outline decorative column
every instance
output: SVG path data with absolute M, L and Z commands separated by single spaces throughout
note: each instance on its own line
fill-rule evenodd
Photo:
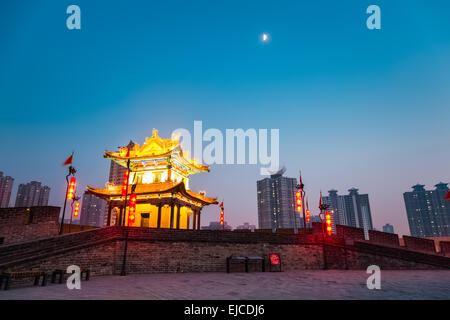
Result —
M 179 204 L 176 205 L 177 209 L 177 215 L 176 213 L 177 218 L 176 229 L 180 229 L 180 213 L 181 209 Z
M 174 213 L 174 207 L 175 205 L 173 201 L 171 204 L 170 222 L 170 229 L 173 229 L 173 225 Z
M 200 230 L 200 209 L 197 209 L 197 230 Z
M 193 224 L 192 229 L 195 230 L 196 230 L 197 221 L 197 217 L 196 212 L 197 211 L 193 210 L 193 215 L 192 213 L 193 217 Z
M 186 227 L 187 225 L 186 229 L 189 229 L 190 219 L 189 215 L 188 214 L 187 212 L 186 214 L 187 220 Z
M 108 204 L 108 210 L 107 221 L 106 225 L 109 226 L 111 225 L 111 218 L 112 208 L 112 204 L 110 201 Z
M 158 230 L 161 226 L 161 214 L 162 204 L 160 203 L 158 203 L 158 211 L 157 226 Z

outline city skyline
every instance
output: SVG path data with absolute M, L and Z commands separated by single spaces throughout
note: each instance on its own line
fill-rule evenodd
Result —
M 319 193 L 334 188 L 342 192 L 354 186 L 370 195 L 373 224 L 378 230 L 389 221 L 399 234 L 410 234 L 402 193 L 417 183 L 433 186 L 437 181 L 450 182 L 448 166 L 450 133 L 448 127 L 450 111 L 445 101 L 450 101 L 450 40 L 448 36 L 450 22 L 446 16 L 450 3 L 442 1 L 410 3 L 406 9 L 403 1 L 380 1 L 383 25 L 381 30 L 368 30 L 365 25 L 367 5 L 354 0 L 344 4 L 325 1 L 303 4 L 284 1 L 263 6 L 257 1 L 218 3 L 202 1 L 191 4 L 180 2 L 175 4 L 131 2 L 106 6 L 97 2 L 78 1 L 82 11 L 82 30 L 68 31 L 65 24 L 67 5 L 46 1 L 38 3 L 1 2 L 0 7 L 0 38 L 4 49 L 0 53 L 0 104 L 4 113 L 0 122 L 0 148 L 13 154 L 0 157 L 0 169 L 16 180 L 11 198 L 15 200 L 18 184 L 31 180 L 42 181 L 52 189 L 49 204 L 63 207 L 66 170 L 60 165 L 73 151 L 80 197 L 88 185 L 103 187 L 108 178 L 109 162 L 102 157 L 103 151 L 126 145 L 130 140 L 143 141 L 156 127 L 165 138 L 176 128 L 193 129 L 193 120 L 202 120 L 206 128 L 276 128 L 280 129 L 280 164 L 287 167 L 286 176 L 296 177 L 301 169 L 312 215 L 317 215 Z M 264 178 L 256 165 L 212 165 L 210 174 L 195 176 L 191 182 L 193 190 L 203 190 L 225 202 L 227 222 L 235 226 L 246 222 L 257 224 L 256 181 Z M 204 210 L 203 222 L 218 220 L 219 208 L 212 206 Z M 270 42 L 262 45 L 259 37 L 265 32 L 270 35 Z

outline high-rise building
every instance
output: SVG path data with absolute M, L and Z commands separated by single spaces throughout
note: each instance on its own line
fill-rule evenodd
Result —
M 87 225 L 94 226 L 103 227 L 104 223 L 104 218 L 106 203 L 106 201 L 91 194 L 84 192 L 82 200 L 80 218 L 80 225 Z
M 435 190 L 425 190 L 424 185 L 418 184 L 412 187 L 413 191 L 403 193 L 410 231 L 411 235 L 417 237 L 433 237 L 450 236 L 450 202 L 445 200 L 446 194 L 449 192 L 448 183 L 442 183 L 442 182 L 435 185 Z
M 329 210 L 333 211 L 332 216 L 332 227 L 335 231 L 335 225 L 338 224 L 356 227 L 363 228 L 367 239 L 368 239 L 368 230 L 373 230 L 372 220 L 369 199 L 368 194 L 359 194 L 357 188 L 351 188 L 348 195 L 338 195 L 336 190 L 330 190 L 328 196 L 323 197 L 323 203 L 330 205 Z
M 386 224 L 382 227 L 383 232 L 394 234 L 394 229 L 392 225 L 388 223 Z
M 35 181 L 31 181 L 30 183 L 24 184 L 19 185 L 16 199 L 15 203 L 15 207 L 22 207 L 43 206 L 47 206 L 48 204 L 50 189 L 48 186 L 42 186 L 41 182 Z
M 4 208 L 9 207 L 10 200 L 12 188 L 13 186 L 14 180 L 12 177 L 3 175 L 3 172 L 0 171 L 0 208 Z
M 283 177 L 284 170 L 281 170 L 267 178 L 257 181 L 258 222 L 259 228 L 264 229 L 289 228 L 302 227 L 300 223 L 300 216 L 298 212 L 296 212 L 295 197 L 297 182 L 296 178 Z
M 124 177 L 124 173 L 126 170 L 126 168 L 111 160 L 109 178 L 108 182 L 113 185 L 122 185 Z

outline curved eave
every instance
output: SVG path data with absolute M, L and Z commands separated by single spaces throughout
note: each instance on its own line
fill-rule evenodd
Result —
M 200 164 L 194 164 L 187 159 L 178 152 L 175 151 L 181 151 L 180 147 L 176 147 L 168 152 L 154 155 L 148 155 L 137 157 L 125 157 L 121 156 L 116 152 L 112 152 L 105 150 L 104 158 L 113 159 L 126 162 L 129 158 L 131 161 L 136 160 L 155 159 L 165 157 L 170 157 L 173 153 L 182 164 L 191 169 L 195 171 L 205 172 L 209 172 L 209 166 Z
M 179 193 L 189 199 L 200 202 L 203 205 L 217 204 L 217 198 L 209 198 L 189 190 L 186 190 L 184 182 L 180 182 L 180 183 L 163 188 L 158 189 L 154 190 L 149 190 L 142 187 L 144 185 L 138 185 L 136 189 L 136 195 L 158 194 L 163 193 Z M 103 199 L 108 200 L 112 197 L 121 197 L 121 188 L 115 188 L 114 190 L 94 188 L 87 185 L 87 193 L 93 194 Z M 131 184 L 128 188 L 131 189 Z

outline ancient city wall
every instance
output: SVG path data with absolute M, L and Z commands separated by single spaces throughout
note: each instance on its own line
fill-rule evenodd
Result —
M 389 247 L 364 241 L 355 240 L 353 245 L 345 245 L 343 240 L 336 237 L 329 238 L 324 247 L 320 236 L 262 232 L 246 232 L 195 230 L 173 230 L 138 228 L 128 228 L 128 236 L 125 228 L 117 227 L 111 227 L 60 236 L 38 241 L 0 247 L 0 268 L 4 270 L 30 270 L 34 269 L 49 271 L 74 264 L 83 267 L 89 267 L 94 275 L 119 274 L 122 269 L 125 245 L 127 241 L 126 269 L 128 273 L 191 272 L 226 272 L 226 257 L 233 255 L 267 257 L 269 253 L 279 253 L 284 271 L 308 269 L 365 269 L 373 263 L 384 269 L 419 269 L 450 268 L 450 259 L 440 255 L 408 250 L 404 248 Z M 243 266 L 235 266 L 243 272 Z
M 58 218 L 60 211 L 60 207 L 44 206 L 42 207 L 29 207 L 7 208 L 0 208 L 0 241 L 4 244 L 13 243 L 50 237 L 58 235 L 59 227 Z

